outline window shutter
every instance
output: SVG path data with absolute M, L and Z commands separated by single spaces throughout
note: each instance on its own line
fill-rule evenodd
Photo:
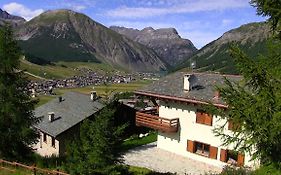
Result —
M 234 121 L 230 120 L 228 122 L 228 130 L 233 130 L 233 122 Z
M 201 112 L 197 112 L 196 115 L 196 123 L 204 124 L 204 114 L 203 116 Z
M 212 121 L 213 117 L 211 115 L 205 114 L 205 124 L 208 125 L 212 126 Z
M 187 151 L 190 152 L 194 153 L 195 151 L 195 143 L 193 141 L 189 140 L 187 142 Z
M 238 158 L 237 162 L 238 166 L 243 166 L 244 164 L 244 155 L 240 153 L 238 153 Z
M 210 152 L 209 157 L 213 159 L 217 159 L 217 154 L 218 148 L 216 147 L 210 146 Z
M 225 162 L 227 162 L 227 150 L 223 149 L 221 149 L 220 154 L 220 161 Z

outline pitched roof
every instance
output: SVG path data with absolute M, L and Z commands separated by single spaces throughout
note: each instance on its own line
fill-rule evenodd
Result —
M 91 101 L 90 96 L 75 92 L 66 92 L 62 97 L 63 100 L 60 103 L 57 98 L 35 109 L 35 117 L 42 117 L 41 122 L 34 127 L 42 131 L 47 133 L 52 136 L 55 137 L 87 118 L 103 108 L 105 106 L 97 100 L 95 101 Z M 51 122 L 49 121 L 48 114 L 50 112 L 54 112 L 55 116 L 55 120 Z
M 136 94 L 143 95 L 158 97 L 166 99 L 176 100 L 189 102 L 194 103 L 206 103 L 211 102 L 217 106 L 227 107 L 225 103 L 220 99 L 215 99 L 214 97 L 216 89 L 216 86 L 222 86 L 224 83 L 224 76 L 231 81 L 240 81 L 242 77 L 241 76 L 233 75 L 209 74 L 211 73 L 193 73 L 197 79 L 196 86 L 190 91 L 186 91 L 183 89 L 184 85 L 183 78 L 186 72 L 177 72 L 167 76 L 135 92 Z

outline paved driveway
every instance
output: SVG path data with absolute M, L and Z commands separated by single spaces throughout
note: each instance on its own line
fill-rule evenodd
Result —
M 125 164 L 142 167 L 146 167 L 146 168 L 160 172 L 175 172 L 178 174 L 186 175 L 184 174 L 192 175 L 198 175 L 203 174 L 203 175 L 207 172 L 220 172 L 221 170 L 220 168 L 216 167 L 200 162 L 181 156 L 169 152 L 158 148 L 156 146 L 156 142 L 150 144 L 138 147 L 134 149 L 128 151 L 124 156 Z

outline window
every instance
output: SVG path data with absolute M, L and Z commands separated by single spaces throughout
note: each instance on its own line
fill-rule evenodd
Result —
M 199 142 L 196 142 L 195 145 L 195 153 L 208 157 L 209 157 L 210 151 L 210 145 Z
M 228 130 L 233 130 L 231 131 L 239 129 L 240 125 L 239 127 L 239 124 L 232 122 L 234 121 L 230 119 L 229 121 L 228 119 Z
M 237 166 L 243 166 L 244 164 L 244 155 L 236 151 L 232 150 L 227 150 L 221 149 L 221 156 L 220 160 L 229 164 Z
M 201 110 L 197 110 L 196 115 L 196 123 L 203 124 L 207 125 L 212 126 L 212 118 L 213 120 L 212 116 L 205 112 Z
M 55 139 L 56 138 L 52 137 L 52 147 L 56 148 L 55 147 Z
M 43 133 L 43 141 L 47 143 L 47 134 L 45 133 Z

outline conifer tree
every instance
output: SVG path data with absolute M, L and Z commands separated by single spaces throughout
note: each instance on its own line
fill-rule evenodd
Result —
M 256 59 L 251 58 L 241 51 L 237 46 L 233 46 L 230 50 L 232 56 L 240 73 L 243 77 L 242 82 L 231 82 L 226 80 L 226 87 L 218 87 L 222 98 L 229 106 L 227 110 L 215 110 L 219 115 L 230 121 L 234 122 L 234 131 L 232 135 L 224 134 L 223 127 L 215 129 L 215 133 L 223 138 L 226 145 L 230 144 L 234 144 L 239 151 L 246 151 L 254 153 L 254 158 L 259 157 L 262 163 L 274 163 L 281 166 L 281 81 L 281 37 L 275 37 L 269 44 L 267 55 L 261 55 Z M 257 7 L 258 14 L 269 16 L 269 19 L 276 34 L 280 36 L 280 29 L 281 19 L 280 10 L 281 5 L 279 0 L 252 0 L 251 3 Z
M 117 164 L 122 162 L 120 146 L 122 142 L 121 135 L 124 129 L 125 125 L 117 127 L 114 124 L 114 106 L 111 104 L 106 107 L 92 120 L 86 120 L 82 125 L 80 131 L 80 137 L 68 148 L 67 163 L 68 168 L 71 174 L 82 174 L 86 175 L 95 174 L 112 174 L 122 171 L 127 170 L 117 165 Z
M 20 159 L 24 157 L 30 149 L 30 145 L 35 143 L 37 139 L 37 134 L 35 130 L 31 127 L 39 121 L 35 118 L 32 112 L 36 103 L 36 101 L 31 100 L 29 92 L 27 90 L 27 81 L 23 74 L 19 69 L 20 59 L 20 50 L 16 42 L 13 38 L 12 28 L 8 25 L 3 26 L 5 27 L 0 28 L 0 157 L 12 159 Z

